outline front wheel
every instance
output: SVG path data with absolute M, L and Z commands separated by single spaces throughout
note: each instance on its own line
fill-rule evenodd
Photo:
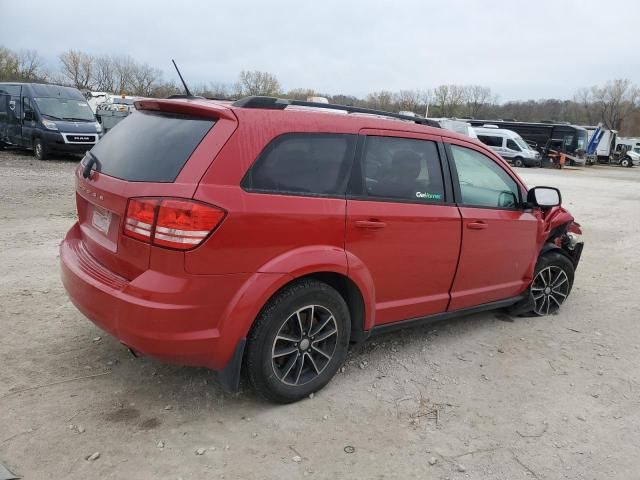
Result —
M 632 163 L 630 159 L 631 158 L 626 157 L 621 160 L 620 165 L 623 167 L 629 167 L 633 164 Z
M 299 400 L 324 387 L 332 378 L 345 360 L 349 343 L 351 322 L 348 308 L 342 296 L 328 284 L 314 280 L 303 280 L 286 287 L 267 304 L 257 319 L 248 338 L 245 365 L 250 382 L 258 393 L 268 400 L 280 403 L 289 403 Z
M 532 312 L 536 315 L 541 316 L 552 314 L 559 310 L 561 306 L 570 294 L 574 279 L 575 269 L 573 263 L 565 256 L 556 252 L 551 252 L 542 256 L 539 260 L 536 266 L 534 278 L 530 288 L 533 301 L 533 308 Z
M 44 144 L 41 139 L 38 138 L 34 140 L 34 154 L 37 159 L 43 161 L 47 159 L 47 152 L 45 148 Z

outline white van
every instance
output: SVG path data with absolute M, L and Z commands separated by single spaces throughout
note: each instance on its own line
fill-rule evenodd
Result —
M 517 167 L 529 166 L 541 167 L 541 158 L 539 152 L 533 149 L 516 133 L 510 130 L 505 129 L 501 129 L 494 125 L 485 125 L 482 127 L 474 127 L 475 132 L 479 140 L 488 146 L 510 163 Z

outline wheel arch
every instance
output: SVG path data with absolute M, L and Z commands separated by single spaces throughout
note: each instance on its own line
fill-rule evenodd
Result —
M 355 268 L 351 268 L 344 250 L 331 246 L 302 247 L 288 252 L 267 262 L 259 271 L 251 275 L 230 301 L 222 316 L 219 329 L 221 335 L 229 339 L 229 345 L 225 353 L 229 359 L 222 375 L 229 390 L 237 390 L 245 341 L 260 314 L 270 300 L 283 289 L 295 282 L 310 278 L 326 283 L 334 288 L 343 298 L 348 306 L 351 318 L 351 342 L 358 342 L 365 339 L 374 321 L 373 284 L 368 270 L 358 263 L 354 256 Z

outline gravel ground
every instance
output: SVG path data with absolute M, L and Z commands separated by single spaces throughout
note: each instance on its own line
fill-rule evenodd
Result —
M 133 359 L 116 340 L 102 333 L 68 302 L 59 279 L 57 245 L 75 218 L 72 172 L 78 159 L 38 162 L 26 153 L 0 152 L 0 327 L 0 462 L 26 479 L 90 479 L 314 478 L 555 479 L 636 479 L 640 470 L 640 371 L 638 305 L 640 261 L 635 249 L 640 245 L 640 168 L 598 167 L 562 170 L 519 169 L 528 184 L 560 186 L 565 203 L 584 226 L 586 246 L 572 295 L 559 314 L 545 318 L 512 318 L 493 312 L 378 337 L 352 349 L 345 371 L 314 397 L 290 406 L 276 406 L 260 401 L 248 388 L 236 395 L 223 394 L 208 370 L 165 365 L 148 358 Z

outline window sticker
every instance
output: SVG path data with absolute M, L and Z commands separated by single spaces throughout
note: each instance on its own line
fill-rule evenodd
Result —
M 416 196 L 417 198 L 433 200 L 440 200 L 442 197 L 442 195 L 428 192 L 416 192 Z

